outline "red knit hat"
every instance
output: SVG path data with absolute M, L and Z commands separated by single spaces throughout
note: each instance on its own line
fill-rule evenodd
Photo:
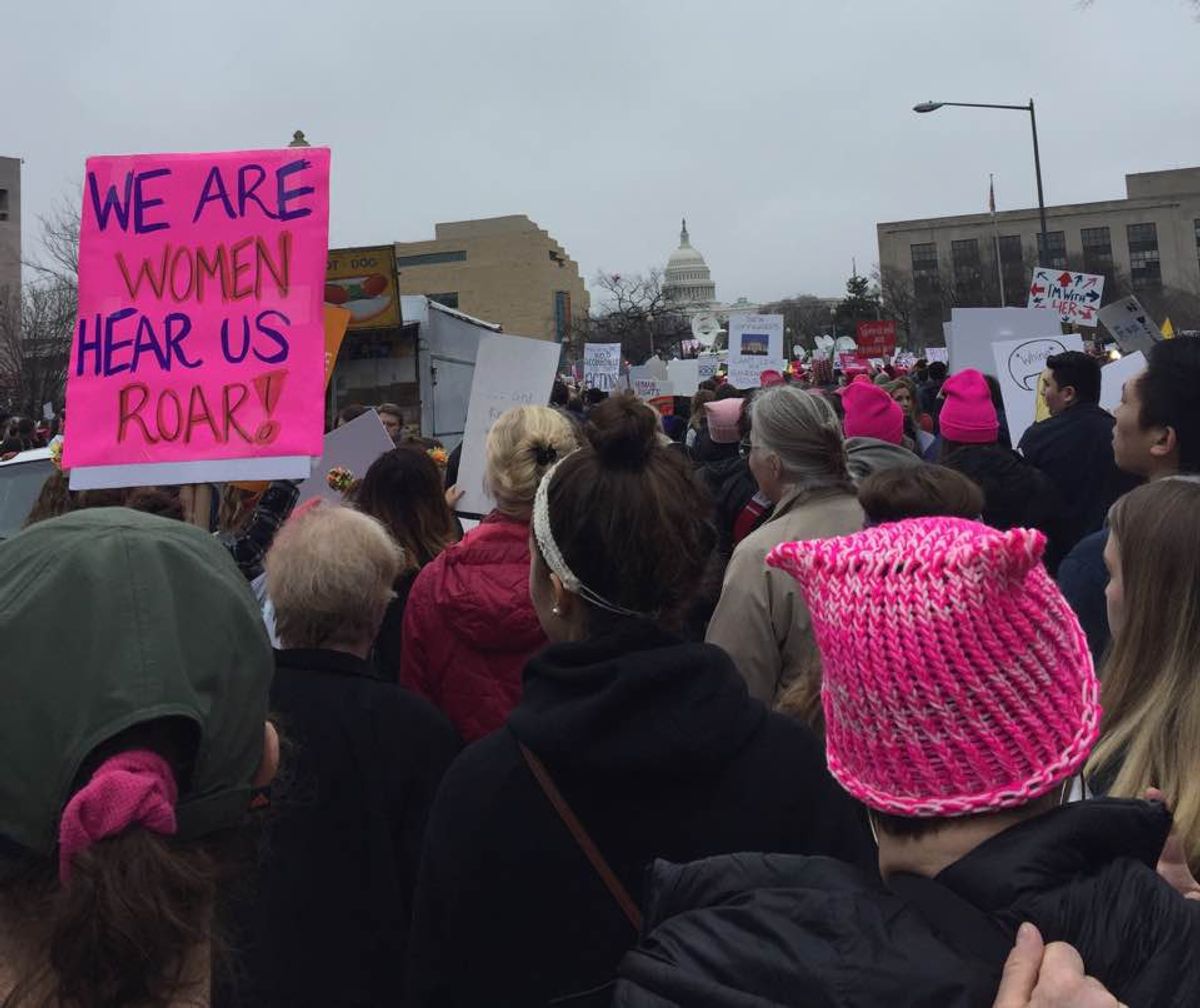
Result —
M 989 387 L 983 375 L 975 369 L 965 369 L 948 378 L 942 386 L 943 403 L 938 418 L 940 432 L 946 440 L 967 444 L 990 444 L 997 440 L 999 428 L 997 414 L 992 401 Z
M 841 392 L 845 414 L 843 427 L 846 437 L 872 437 L 897 445 L 901 444 L 903 436 L 903 410 L 883 388 L 868 381 L 856 379 Z
M 760 377 L 760 387 L 767 388 L 785 384 L 787 382 L 781 372 L 775 369 L 768 369 L 761 372 Z
M 822 692 L 829 770 L 848 792 L 878 811 L 912 817 L 949 817 L 1027 804 L 1079 770 L 1100 733 L 1099 688 L 1086 638 L 1072 610 L 1040 562 L 1046 539 L 1038 530 L 999 530 L 966 519 L 934 517 L 884 524 L 847 537 L 780 544 L 769 553 L 765 563 L 793 574 L 804 593 L 823 662 Z

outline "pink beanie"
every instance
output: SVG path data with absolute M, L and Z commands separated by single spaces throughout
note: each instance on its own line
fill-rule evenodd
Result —
M 943 404 L 938 417 L 939 429 L 945 439 L 966 444 L 988 444 L 997 441 L 999 427 L 996 411 L 992 402 L 990 390 L 983 375 L 975 369 L 966 369 L 947 378 L 942 387 Z
M 768 369 L 761 372 L 760 377 L 760 387 L 765 388 L 786 384 L 786 380 L 780 371 L 773 369 Z
M 767 564 L 793 574 L 805 595 L 823 662 L 822 692 L 829 770 L 848 792 L 878 811 L 916 818 L 948 817 L 1025 805 L 1080 770 L 1100 732 L 1099 686 L 1086 640 L 1076 617 L 1040 562 L 1046 540 L 1040 531 L 1021 529 L 1001 531 L 965 519 L 937 517 L 913 519 L 874 527 L 846 537 L 779 544 L 766 556 Z
M 741 398 L 729 398 L 705 404 L 709 436 L 714 443 L 723 444 L 737 443 L 740 439 L 739 423 L 743 402 Z
M 901 444 L 903 436 L 903 410 L 883 388 L 870 382 L 855 380 L 841 392 L 845 414 L 844 429 L 845 437 L 872 437 L 897 445 Z

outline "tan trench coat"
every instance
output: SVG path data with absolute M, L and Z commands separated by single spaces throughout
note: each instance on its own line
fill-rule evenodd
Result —
M 727 651 L 747 683 L 751 694 L 772 707 L 786 686 L 803 676 L 820 677 L 820 659 L 813 637 L 808 612 L 796 582 L 789 574 L 765 566 L 765 556 L 775 545 L 785 542 L 841 536 L 861 530 L 865 516 L 855 497 L 839 489 L 808 493 L 797 490 L 784 495 L 769 519 L 736 546 L 724 578 L 721 595 L 705 639 Z

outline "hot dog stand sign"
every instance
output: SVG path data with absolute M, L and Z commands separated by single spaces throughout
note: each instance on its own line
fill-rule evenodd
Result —
M 392 328 L 401 325 L 401 319 L 395 269 L 394 246 L 329 249 L 324 298 L 325 303 L 339 306 L 351 311 L 350 329 Z

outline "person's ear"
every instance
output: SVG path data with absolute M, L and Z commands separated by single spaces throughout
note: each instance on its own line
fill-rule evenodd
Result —
M 574 608 L 579 598 L 567 589 L 558 575 L 552 572 L 550 576 L 553 606 L 552 610 L 555 616 L 568 621 L 574 613 Z
M 1151 455 L 1157 458 L 1167 458 L 1178 451 L 1178 439 L 1175 429 L 1169 426 L 1153 428 L 1154 437 L 1149 450 Z
M 280 740 L 275 726 L 269 720 L 264 727 L 263 753 L 258 767 L 252 780 L 252 789 L 257 790 L 264 789 L 270 785 L 278 772 L 280 760 Z

